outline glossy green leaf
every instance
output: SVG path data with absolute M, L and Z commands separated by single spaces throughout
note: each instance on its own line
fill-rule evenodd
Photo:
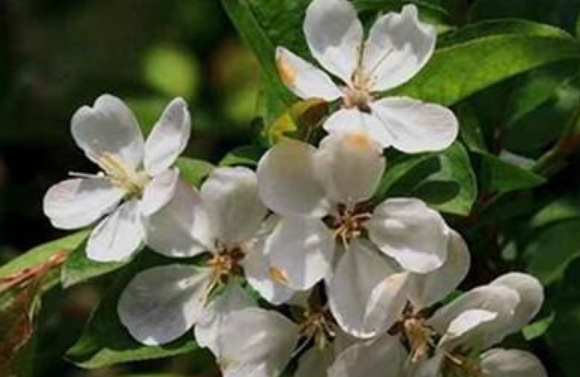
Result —
M 497 192 L 502 193 L 533 188 L 545 183 L 545 178 L 510 162 L 493 155 L 485 153 L 480 153 L 481 165 L 480 178 L 481 186 L 488 192 Z
M 247 145 L 235 148 L 228 153 L 219 163 L 219 166 L 237 166 L 241 165 L 244 166 L 253 167 L 257 166 L 258 161 L 264 152 L 263 148 L 257 145 Z
M 210 163 L 203 160 L 188 158 L 184 157 L 180 157 L 177 161 L 176 165 L 179 169 L 181 178 L 184 179 L 196 187 L 199 187 L 204 179 L 208 176 L 215 167 Z
M 554 357 L 560 367 L 564 377 L 576 377 L 578 374 L 578 351 L 580 348 L 580 338 L 577 331 L 580 327 L 580 286 L 578 283 L 578 277 L 580 274 L 580 260 L 577 260 L 567 269 L 564 281 L 558 294 L 555 306 L 555 317 L 547 333 L 547 340 Z
M 568 221 L 560 222 L 543 230 L 537 234 L 527 247 L 526 252 L 527 259 L 529 260 L 528 271 L 536 276 L 546 285 L 554 283 L 561 279 L 568 265 L 576 258 L 580 256 L 580 218 Z
M 72 286 L 109 273 L 122 267 L 126 263 L 106 263 L 93 261 L 86 256 L 86 241 L 85 241 L 71 253 L 64 264 L 61 269 L 61 283 L 65 289 Z
M 120 322 L 117 312 L 117 303 L 123 290 L 131 279 L 140 271 L 149 267 L 161 264 L 175 262 L 147 250 L 138 255 L 136 259 L 122 270 L 114 284 L 110 287 L 87 324 L 81 337 L 67 354 L 67 358 L 78 366 L 89 369 L 93 369 L 127 362 L 162 358 L 191 352 L 197 348 L 192 334 L 188 333 L 181 338 L 169 344 L 162 346 L 145 346 L 132 339 L 129 333 Z
M 477 187 L 474 173 L 466 150 L 460 143 L 456 143 L 440 154 L 425 154 L 406 156 L 401 156 L 389 164 L 380 186 L 376 200 L 381 200 L 386 197 L 401 196 L 421 198 L 434 207 L 444 212 L 461 215 L 469 214 L 477 196 Z
M 419 74 L 408 83 L 397 89 L 393 93 L 412 97 L 445 105 L 452 105 L 488 87 L 514 76 L 542 66 L 560 61 L 580 58 L 580 45 L 570 36 L 561 30 L 546 25 L 524 22 L 497 21 L 468 26 L 449 36 L 444 47 L 438 49 L 429 63 Z
M 78 247 L 88 235 L 87 231 L 82 231 L 47 243 L 36 247 L 28 251 L 5 265 L 0 267 L 0 278 L 8 276 L 19 272 L 25 269 L 30 268 L 45 263 L 54 255 L 60 252 L 69 253 Z M 51 273 L 43 280 L 43 285 L 46 290 L 58 283 L 58 274 Z

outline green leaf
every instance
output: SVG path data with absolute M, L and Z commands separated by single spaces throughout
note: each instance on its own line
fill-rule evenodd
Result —
M 556 17 L 557 11 L 561 4 L 558 0 L 476 0 L 471 7 L 469 11 L 469 18 L 472 22 L 484 19 L 513 18 L 521 18 L 543 22 L 548 22 L 553 21 Z
M 287 89 L 278 76 L 275 60 L 275 50 L 278 45 L 286 46 L 295 49 L 299 46 L 297 53 L 307 50 L 301 31 L 301 25 L 305 10 L 311 0 L 277 0 L 275 7 L 270 0 L 222 0 L 222 4 L 240 35 L 256 56 L 263 70 L 263 78 L 267 99 L 272 102 L 268 105 L 275 112 L 274 117 L 280 115 L 286 107 L 292 104 L 294 97 Z
M 576 196 L 569 196 L 565 197 L 557 197 L 556 199 L 552 200 L 542 207 L 532 218 L 529 225 L 536 230 L 542 227 L 552 225 L 559 222 L 576 219 L 580 219 L 580 197 Z
M 60 252 L 70 252 L 78 247 L 88 235 L 88 231 L 82 231 L 38 246 L 28 251 L 0 268 L 0 278 L 10 276 L 23 270 L 29 268 L 45 263 L 54 255 Z M 50 274 L 43 280 L 43 285 L 45 289 L 49 289 L 55 286 L 58 282 L 58 275 Z
M 580 218 L 568 221 L 560 222 L 541 231 L 530 243 L 526 249 L 526 255 L 529 262 L 528 271 L 540 279 L 546 285 L 554 283 L 561 279 L 566 269 L 572 260 L 580 256 Z
M 117 304 L 120 296 L 129 281 L 140 271 L 153 266 L 175 262 L 146 250 L 137 256 L 135 260 L 124 268 L 113 285 L 109 289 L 88 322 L 79 341 L 67 352 L 67 358 L 77 365 L 84 368 L 93 369 L 126 362 L 161 358 L 178 355 L 194 351 L 198 347 L 193 339 L 193 335 L 189 332 L 181 338 L 169 344 L 162 346 L 145 346 L 134 340 L 120 322 L 117 313 Z
M 526 22 L 495 21 L 469 26 L 451 35 L 441 43 L 446 47 L 439 48 L 425 68 L 408 83 L 392 92 L 398 95 L 404 95 L 449 106 L 454 104 L 488 87 L 514 76 L 542 66 L 560 61 L 580 58 L 580 45 L 570 36 L 562 30 L 545 25 Z
M 578 377 L 578 351 L 580 348 L 580 338 L 577 331 L 580 327 L 580 286 L 578 283 L 578 276 L 580 276 L 580 260 L 576 260 L 567 270 L 563 283 L 557 297 L 555 308 L 556 313 L 553 321 L 546 335 L 550 350 L 562 371 L 566 377 Z
M 513 191 L 523 190 L 533 188 L 543 184 L 546 180 L 545 178 L 532 172 L 493 155 L 486 153 L 480 153 L 481 161 L 481 165 L 480 179 L 482 188 L 488 192 L 494 192 L 505 193 Z
M 99 276 L 105 275 L 122 267 L 126 263 L 106 263 L 93 261 L 86 256 L 86 240 L 71 253 L 64 264 L 61 269 L 61 283 L 65 289 L 72 286 Z
M 556 95 L 557 90 L 564 85 L 570 82 L 577 74 L 578 67 L 576 62 L 561 62 L 563 63 L 554 64 L 532 72 L 521 80 L 511 95 L 506 111 L 506 115 L 505 124 L 508 126 L 515 123 L 531 112 L 547 102 Z
M 219 166 L 236 166 L 241 165 L 246 166 L 253 167 L 257 166 L 258 161 L 264 152 L 263 148 L 257 145 L 247 145 L 235 148 L 228 153 L 219 163 Z
M 208 176 L 215 167 L 210 163 L 202 160 L 183 157 L 180 157 L 177 161 L 176 166 L 179 168 L 181 177 L 196 187 L 199 187 L 204 179 Z
M 377 200 L 395 196 L 417 197 L 424 200 L 439 210 L 448 213 L 462 215 L 468 215 L 477 196 L 477 189 L 475 177 L 466 149 L 457 142 L 440 154 L 426 154 L 403 156 L 390 161 L 378 191 Z

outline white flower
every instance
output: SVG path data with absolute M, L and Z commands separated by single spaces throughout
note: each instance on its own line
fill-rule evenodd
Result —
M 400 13 L 388 13 L 378 18 L 372 27 L 367 40 L 363 43 L 363 28 L 351 3 L 346 0 L 314 0 L 307 9 L 303 30 L 311 53 L 323 68 L 341 80 L 344 85 L 336 85 L 326 73 L 282 47 L 277 48 L 276 58 L 279 71 L 283 81 L 299 98 L 306 99 L 315 97 L 328 101 L 342 99 L 342 108 L 330 116 L 323 126 L 329 132 L 363 129 L 385 148 L 391 146 L 403 152 L 412 153 L 444 150 L 456 139 L 458 131 L 458 121 L 448 108 L 404 97 L 390 97 L 379 99 L 374 97 L 379 93 L 396 87 L 406 82 L 418 73 L 432 56 L 435 47 L 436 33 L 434 28 L 419 21 L 415 5 L 406 5 Z
M 95 175 L 71 173 L 78 177 L 63 181 L 50 188 L 44 199 L 44 211 L 55 227 L 65 229 L 81 228 L 100 221 L 91 234 L 86 249 L 89 259 L 105 262 L 128 260 L 142 245 L 145 232 L 142 217 L 156 212 L 170 200 L 178 181 L 178 170 L 171 167 L 179 155 L 186 147 L 190 134 L 191 122 L 186 103 L 180 98 L 173 100 L 165 110 L 145 142 L 137 121 L 128 107 L 119 99 L 110 95 L 103 95 L 97 99 L 93 107 L 84 106 L 75 113 L 71 122 L 71 129 L 74 140 L 92 162 L 96 163 L 102 171 Z
M 265 244 L 264 254 L 270 270 L 277 272 L 271 277 L 294 290 L 307 290 L 325 277 L 328 285 L 330 304 L 336 318 L 345 331 L 359 337 L 373 337 L 394 323 L 406 301 L 404 290 L 407 272 L 425 273 L 435 270 L 445 262 L 451 232 L 441 216 L 419 200 L 410 198 L 388 199 L 373 209 L 370 200 L 376 190 L 386 165 L 381 147 L 364 133 L 335 133 L 326 137 L 317 149 L 308 144 L 296 141 L 286 141 L 275 146 L 262 157 L 257 168 L 260 196 L 266 205 L 282 217 Z M 335 271 L 332 271 L 336 242 L 340 245 Z
M 407 355 L 406 351 L 396 338 L 385 334 L 371 341 L 357 342 L 343 334 L 334 332 L 328 317 L 323 310 L 307 309 L 302 305 L 295 305 L 293 310 L 302 309 L 304 313 L 300 323 L 296 323 L 275 312 L 257 308 L 248 301 L 238 287 L 229 286 L 224 294 L 210 305 L 204 316 L 199 320 L 195 330 L 196 338 L 200 345 L 209 348 L 215 354 L 223 375 L 227 377 L 274 377 L 279 376 L 292 357 L 300 354 L 304 347 L 312 346 L 300 358 L 295 377 L 316 377 L 387 376 L 398 377 L 403 370 Z
M 473 289 L 435 312 L 431 318 L 425 320 L 423 330 L 427 335 L 434 331 L 441 336 L 436 348 L 434 357 L 421 363 L 415 375 L 416 377 L 439 376 L 443 367 L 462 373 L 481 370 L 493 376 L 515 376 L 544 377 L 546 372 L 534 356 L 521 351 L 491 350 L 481 355 L 480 359 L 474 361 L 469 356 L 471 351 L 485 350 L 501 341 L 508 335 L 518 331 L 525 325 L 530 322 L 540 309 L 544 298 L 542 285 L 532 276 L 520 273 L 509 273 L 498 278 L 490 284 Z M 421 334 L 420 324 L 413 333 Z
M 130 282 L 120 298 L 118 310 L 121 321 L 135 339 L 145 344 L 155 345 L 167 343 L 181 336 L 200 320 L 208 303 L 208 297 L 218 285 L 230 282 L 233 277 L 244 274 L 248 280 L 261 287 L 271 301 L 286 301 L 294 292 L 269 279 L 265 264 L 262 257 L 263 239 L 268 230 L 264 228 L 263 221 L 267 213 L 266 207 L 260 202 L 257 191 L 257 178 L 253 171 L 241 167 L 233 168 L 225 167 L 215 169 L 198 192 L 185 183 L 180 182 L 171 201 L 163 208 L 147 218 L 147 242 L 155 251 L 170 257 L 192 257 L 206 252 L 208 258 L 202 267 L 177 264 L 154 267 L 139 273 Z

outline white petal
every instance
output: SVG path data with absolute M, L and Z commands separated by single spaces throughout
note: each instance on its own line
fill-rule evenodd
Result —
M 317 161 L 319 170 L 329 196 L 336 201 L 345 204 L 355 204 L 370 199 L 374 194 L 381 180 L 385 167 L 385 159 L 382 154 L 382 147 L 374 141 L 364 132 L 350 133 L 345 133 L 329 135 L 321 141 L 317 157 Z
M 384 148 L 390 147 L 393 142 L 394 137 L 380 119 L 373 114 L 363 112 L 355 108 L 351 109 L 342 108 L 335 112 L 324 122 L 323 127 L 328 133 L 347 133 L 351 132 L 358 133 L 365 132 L 374 140 Z
M 460 313 L 450 324 L 440 342 L 442 347 L 450 347 L 449 344 L 454 341 L 464 336 L 470 332 L 476 331 L 480 327 L 497 319 L 498 313 L 480 309 L 471 309 Z
M 345 83 L 349 83 L 358 65 L 363 35 L 363 29 L 353 5 L 345 0 L 314 0 L 307 9 L 303 30 L 309 47 L 312 54 L 326 70 L 341 78 Z
M 283 47 L 276 48 L 276 61 L 278 70 L 282 80 L 289 89 L 295 94 L 302 99 L 319 98 L 329 102 L 336 100 L 342 96 L 342 92 L 325 72 L 314 66 Z
M 277 225 L 273 232 L 266 240 L 264 252 L 270 265 L 269 269 L 274 280 L 292 289 L 305 290 L 312 288 L 316 283 L 327 276 L 332 266 L 335 243 L 332 233 L 321 220 L 317 219 L 290 217 L 284 217 Z
M 157 252 L 170 257 L 191 257 L 199 254 L 213 246 L 213 233 L 211 233 L 209 220 L 203 207 L 199 193 L 184 181 L 178 180 L 173 197 L 167 205 L 152 215 L 145 218 L 146 240 L 147 245 Z
M 312 347 L 300 357 L 298 368 L 294 376 L 295 377 L 328 377 L 327 370 L 333 362 L 334 354 L 332 347 L 325 347 L 322 351 L 317 347 Z
M 439 268 L 426 274 L 411 274 L 409 278 L 409 297 L 416 310 L 424 309 L 434 304 L 443 299 L 455 289 L 463 280 L 469 271 L 470 263 L 470 255 L 466 244 L 462 237 L 455 231 L 451 231 L 448 246 L 447 256 L 444 264 Z
M 395 259 L 406 270 L 418 273 L 426 273 L 441 267 L 446 259 L 450 231 L 441 215 L 437 212 L 431 209 L 421 200 L 410 198 L 394 198 L 385 201 L 375 208 L 372 218 L 367 224 L 370 239 L 387 255 Z
M 191 128 L 191 121 L 186 102 L 181 98 L 177 98 L 169 103 L 158 121 L 152 130 L 145 144 L 145 149 L 144 166 L 149 175 L 154 176 L 170 168 L 180 154 L 185 150 L 190 136 Z
M 491 349 L 481 356 L 480 366 L 484 374 L 495 377 L 548 377 L 546 370 L 538 358 L 529 352 L 513 349 Z
M 121 322 L 135 339 L 146 345 L 158 345 L 168 343 L 186 333 L 194 324 L 203 312 L 210 274 L 209 270 L 201 270 L 191 266 L 175 264 L 151 268 L 136 275 L 130 282 L 121 295 L 117 309 Z
M 81 107 L 74 115 L 71 122 L 71 131 L 76 144 L 83 150 L 89 159 L 96 163 L 105 155 L 111 155 L 120 159 L 123 163 L 128 164 L 133 168 L 139 167 L 143 159 L 144 149 L 143 136 L 136 119 L 130 109 L 117 97 L 105 94 L 99 97 L 95 102 L 93 107 L 85 106 Z
M 403 375 L 405 363 L 408 357 L 407 353 L 397 338 L 385 335 L 372 341 L 352 346 L 340 354 L 329 370 L 328 377 L 399 377 Z
M 158 211 L 170 201 L 175 192 L 179 178 L 179 170 L 176 168 L 172 170 L 167 170 L 153 178 L 146 186 L 140 204 L 140 210 L 144 216 L 149 216 Z
M 457 119 L 451 110 L 437 104 L 427 103 L 404 97 L 389 97 L 371 103 L 372 112 L 382 123 L 392 138 L 391 143 L 394 148 L 405 153 L 417 153 L 443 150 L 449 147 L 457 137 L 459 127 Z
M 93 223 L 116 207 L 125 194 L 124 190 L 114 186 L 104 179 L 70 179 L 61 182 L 51 187 L 44 197 L 43 206 L 44 213 L 48 216 L 53 226 L 63 229 L 74 229 L 84 227 Z
M 372 83 L 372 91 L 384 91 L 398 86 L 406 82 L 421 70 L 433 54 L 437 35 L 435 28 L 419 21 L 416 6 L 407 4 L 400 13 L 388 13 L 379 18 L 372 27 L 365 45 L 362 63 L 363 71 Z
M 524 326 L 530 322 L 538 313 L 544 301 L 544 293 L 542 284 L 534 277 L 530 275 L 521 273 L 513 272 L 501 276 L 494 280 L 490 285 L 494 286 L 497 285 L 503 286 L 516 290 L 520 297 L 520 302 L 512 319 L 512 323 L 507 331 L 511 333 L 519 331 Z
M 248 298 L 238 284 L 234 283 L 229 283 L 222 295 L 210 303 L 205 309 L 196 324 L 195 329 L 195 337 L 197 342 L 200 347 L 209 348 L 215 354 L 219 353 L 218 340 L 223 327 L 229 316 L 236 315 L 236 312 L 247 308 L 255 306 Z
M 288 140 L 276 145 L 261 158 L 257 170 L 260 197 L 267 206 L 275 212 L 284 215 L 290 215 L 322 217 L 328 213 L 330 205 L 316 169 L 316 149 L 308 144 L 292 140 Z
M 268 377 L 279 376 L 290 359 L 298 339 L 299 330 L 297 325 L 276 312 L 257 308 L 248 308 L 237 312 L 224 322 L 218 340 L 218 352 L 216 356 L 224 377 Z
M 518 294 L 512 289 L 500 286 L 488 286 L 490 285 L 476 288 L 471 290 L 449 304 L 438 310 L 434 314 L 426 323 L 434 328 L 439 333 L 444 335 L 452 322 L 464 312 L 471 310 L 483 310 L 498 314 L 494 320 L 480 325 L 475 328 L 476 331 L 467 332 L 458 337 L 456 335 L 451 343 L 445 346 L 449 349 L 460 346 L 466 348 L 485 349 L 504 338 L 506 324 L 510 323 L 511 319 L 520 300 Z
M 221 242 L 227 245 L 236 245 L 240 242 L 247 241 L 257 233 L 267 213 L 267 209 L 262 203 L 258 195 L 258 186 L 256 174 L 250 169 L 243 167 L 222 167 L 214 169 L 201 188 L 201 196 L 210 218 L 215 237 Z
M 328 285 L 329 304 L 333 314 L 339 324 L 344 331 L 359 338 L 368 338 L 388 329 L 398 318 L 404 307 L 407 293 L 405 285 L 407 274 L 396 271 L 391 264 L 365 241 L 353 241 L 339 261 L 335 271 Z
M 279 283 L 279 279 L 273 280 L 269 263 L 263 253 L 264 241 L 260 241 L 255 244 L 253 249 L 247 254 L 243 260 L 243 264 L 245 276 L 249 284 L 267 301 L 275 305 L 279 305 L 286 302 L 292 298 L 294 291 L 288 287 Z
M 100 262 L 120 262 L 129 260 L 132 256 L 142 245 L 144 238 L 144 229 L 141 217 L 138 208 L 139 204 L 137 200 L 132 200 L 124 203 L 110 215 L 99 223 L 92 232 L 88 240 L 86 251 L 88 258 Z

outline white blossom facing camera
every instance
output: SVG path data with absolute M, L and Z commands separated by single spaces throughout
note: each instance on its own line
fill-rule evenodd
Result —
M 345 331 L 360 337 L 373 337 L 393 324 L 406 302 L 406 272 L 424 274 L 437 269 L 444 264 L 447 256 L 451 232 L 441 215 L 419 200 L 411 198 L 391 198 L 376 206 L 370 201 L 378 186 L 385 167 L 385 161 L 380 145 L 363 132 L 332 134 L 323 139 L 318 149 L 308 144 L 293 140 L 280 143 L 267 152 L 259 162 L 257 171 L 260 195 L 264 203 L 282 217 L 265 243 L 264 256 L 274 274 L 272 278 L 294 290 L 307 290 L 325 278 L 328 288 L 330 306 L 336 319 Z
M 142 271 L 131 280 L 121 296 L 118 307 L 119 317 L 132 336 L 142 343 L 150 345 L 165 344 L 183 335 L 205 315 L 211 293 L 220 286 L 238 284 L 234 281 L 244 277 L 255 284 L 260 284 L 269 294 L 268 298 L 274 302 L 287 300 L 294 292 L 270 279 L 262 256 L 264 239 L 269 230 L 269 222 L 263 223 L 268 211 L 258 198 L 256 174 L 249 169 L 241 167 L 221 167 L 214 170 L 206 180 L 198 192 L 186 183 L 180 182 L 171 201 L 163 208 L 147 218 L 147 243 L 157 252 L 172 258 L 182 258 L 200 255 L 206 257 L 200 266 L 177 264 L 158 266 Z M 232 311 L 239 306 L 231 304 Z
M 380 17 L 373 25 L 366 41 L 363 41 L 363 27 L 352 4 L 346 0 L 314 0 L 307 9 L 303 30 L 311 53 L 323 68 L 343 82 L 338 86 L 326 73 L 283 47 L 277 47 L 276 58 L 282 80 L 291 91 L 302 99 L 319 98 L 329 102 L 342 99 L 342 107 L 326 120 L 323 127 L 330 133 L 365 129 L 384 149 L 391 146 L 403 152 L 412 153 L 444 150 L 454 141 L 458 133 L 458 121 L 450 110 L 436 104 L 426 103 L 406 97 L 395 97 L 377 98 L 378 94 L 405 83 L 419 72 L 432 56 L 436 41 L 436 32 L 433 27 L 419 21 L 416 6 L 407 4 L 400 13 L 388 13 Z
M 95 101 L 94 107 L 84 106 L 75 113 L 71 122 L 71 131 L 76 144 L 84 151 L 85 155 L 102 170 L 96 175 L 71 173 L 74 178 L 63 181 L 50 188 L 44 198 L 44 212 L 55 227 L 63 229 L 74 229 L 88 226 L 100 220 L 89 237 L 86 252 L 90 259 L 102 262 L 126 261 L 141 247 L 146 231 L 142 217 L 151 215 L 167 204 L 172 197 L 179 180 L 179 171 L 171 167 L 177 158 L 185 149 L 190 135 L 191 124 L 190 115 L 184 100 L 180 98 L 171 101 L 154 127 L 146 142 L 135 118 L 130 109 L 119 99 L 110 95 L 103 95 Z

